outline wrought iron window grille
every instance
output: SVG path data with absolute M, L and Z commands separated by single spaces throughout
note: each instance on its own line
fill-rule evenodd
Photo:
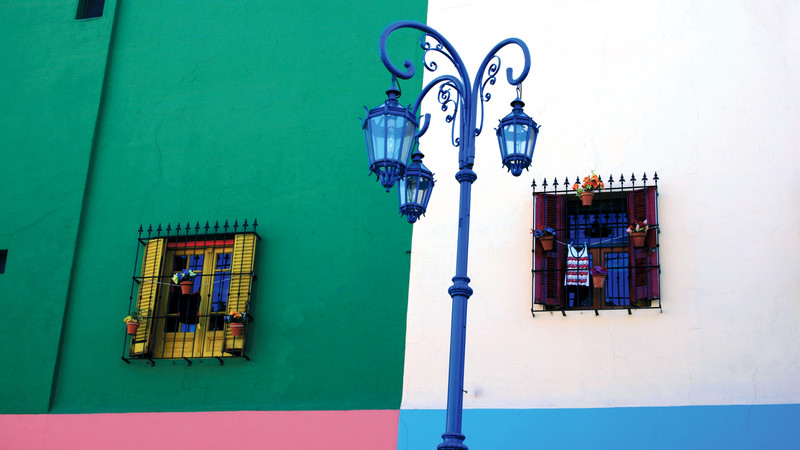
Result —
M 243 358 L 249 361 L 247 354 L 247 339 L 249 323 L 254 321 L 250 308 L 253 285 L 257 278 L 253 269 L 256 243 L 262 239 L 256 232 L 257 219 L 250 224 L 246 220 L 240 225 L 237 219 L 231 226 L 227 220 L 221 226 L 217 220 L 213 226 L 208 222 L 202 227 L 198 221 L 193 227 L 190 223 L 176 225 L 139 227 L 137 245 L 129 301 L 129 310 L 142 310 L 142 316 L 138 329 L 131 335 L 126 334 L 123 339 L 122 360 L 129 364 L 132 360 L 144 360 L 153 367 L 157 359 L 184 360 L 190 367 L 195 359 L 216 359 L 221 366 L 227 358 Z M 186 269 L 196 272 L 190 294 L 184 294 L 173 281 L 173 275 Z M 231 310 L 236 310 L 246 316 L 241 332 L 230 327 L 227 318 Z
M 582 176 L 571 182 L 568 176 L 561 181 L 554 177 L 550 183 L 545 177 L 539 186 L 535 178 L 532 183 L 533 209 L 532 248 L 532 316 L 542 313 L 561 313 L 594 311 L 597 316 L 601 311 L 626 310 L 629 314 L 638 309 L 656 309 L 662 311 L 660 289 L 659 230 L 657 201 L 658 174 L 654 173 L 650 179 L 645 172 L 639 179 L 633 174 L 628 178 L 622 175 L 615 179 L 611 174 L 604 182 L 605 187 L 595 195 L 591 206 L 583 206 L 572 185 L 582 182 Z M 584 286 L 587 266 L 576 266 L 576 261 L 586 261 L 575 256 L 583 254 L 584 248 L 589 261 L 589 268 L 599 266 L 609 271 L 599 288 L 593 279 Z M 643 246 L 637 247 L 626 231 L 633 220 L 648 220 L 648 228 Z M 552 250 L 546 250 L 538 238 L 533 235 L 534 230 L 548 226 L 555 230 L 555 244 Z M 572 245 L 573 265 L 568 268 L 567 262 Z

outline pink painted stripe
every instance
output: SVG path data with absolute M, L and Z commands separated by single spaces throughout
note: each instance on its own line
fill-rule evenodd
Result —
M 144 448 L 198 449 L 217 448 L 292 450 L 299 449 L 354 450 L 362 449 L 379 450 L 396 450 L 399 410 L 357 410 L 353 411 L 245 411 L 223 412 L 93 414 L 0 415 L 0 433 L 3 449 L 91 449 L 140 450 Z

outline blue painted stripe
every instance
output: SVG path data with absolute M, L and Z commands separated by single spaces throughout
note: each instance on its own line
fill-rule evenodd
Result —
M 751 405 L 618 408 L 572 409 L 469 409 L 464 411 L 463 430 L 467 438 L 464 443 L 472 450 L 517 449 L 646 449 L 779 449 L 800 448 L 795 427 L 800 421 L 800 404 L 783 405 Z M 413 450 L 433 448 L 440 443 L 445 421 L 445 410 L 401 410 L 398 433 L 398 450 Z

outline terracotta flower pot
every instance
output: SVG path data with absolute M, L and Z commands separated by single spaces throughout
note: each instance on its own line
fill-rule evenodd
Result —
M 193 281 L 181 281 L 180 284 L 181 290 L 183 295 L 188 295 L 192 293 L 193 285 Z
M 243 332 L 244 323 L 230 323 L 229 325 L 231 332 L 233 336 L 241 336 Z
M 642 232 L 634 232 L 630 233 L 630 235 L 633 241 L 634 247 L 639 248 L 644 247 L 645 245 L 646 233 L 648 232 L 644 231 L 640 231 Z
M 140 324 L 137 322 L 128 322 L 126 323 L 127 333 L 129 335 L 135 335 L 137 332 L 138 328 Z
M 583 206 L 591 206 L 593 201 L 594 193 L 595 192 L 582 192 L 580 196 L 581 201 Z
M 593 283 L 595 288 L 604 288 L 604 285 L 606 277 L 605 275 L 592 275 Z
M 554 246 L 555 241 L 555 237 L 553 236 L 542 236 L 538 238 L 540 243 L 541 244 L 544 251 L 552 251 Z

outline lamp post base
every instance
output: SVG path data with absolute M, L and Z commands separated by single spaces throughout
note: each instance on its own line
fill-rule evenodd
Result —
M 467 446 L 463 444 L 464 438 L 465 440 L 465 435 L 458 433 L 446 433 L 442 435 L 443 442 L 437 446 L 437 450 L 468 450 Z

